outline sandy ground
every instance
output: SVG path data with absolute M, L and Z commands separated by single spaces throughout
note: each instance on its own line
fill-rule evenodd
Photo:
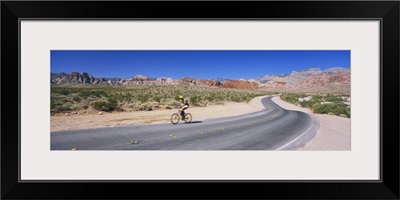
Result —
M 162 110 L 146 111 L 130 112 L 104 113 L 101 115 L 97 114 L 87 114 L 77 115 L 71 114 L 67 116 L 63 115 L 51 116 L 51 131 L 70 130 L 77 129 L 122 126 L 142 124 L 169 123 L 170 117 L 176 110 Z M 307 151 L 312 150 L 351 150 L 350 119 L 336 116 L 321 114 L 312 114 L 319 120 L 320 126 L 316 136 L 303 148 L 299 149 Z M 204 107 L 192 107 L 187 110 L 193 115 L 193 121 L 200 121 L 211 118 L 225 117 L 239 115 L 257 111 L 263 109 L 261 102 L 262 97 L 258 97 L 247 103 L 226 103 L 223 105 L 219 105 Z M 313 113 L 308 109 L 299 107 L 289 103 L 285 102 L 278 97 L 274 97 L 272 100 L 285 109 L 301 111 L 308 113 Z
M 120 112 L 110 113 L 102 112 L 102 115 L 97 114 L 85 114 L 77 115 L 75 114 L 51 116 L 51 131 L 69 130 L 104 127 L 122 126 L 142 124 L 169 123 L 170 121 L 170 116 L 178 110 L 173 109 L 171 110 L 158 110 L 148 111 L 126 112 Z M 248 103 L 226 103 L 223 105 L 217 105 L 205 107 L 190 107 L 187 112 L 191 113 L 193 117 L 192 121 L 199 121 L 211 118 L 215 118 L 239 115 L 258 111 L 264 108 L 261 102 L 262 97 L 256 97 Z
M 331 115 L 321 114 L 312 114 L 319 120 L 320 126 L 316 136 L 303 148 L 299 149 L 304 151 L 317 150 L 325 150 L 329 151 L 334 150 L 351 150 L 351 133 L 350 118 L 345 118 Z M 272 100 L 283 108 L 290 110 L 295 110 L 304 112 L 308 113 L 312 113 L 311 110 L 293 105 L 282 100 L 278 97 L 274 97 Z

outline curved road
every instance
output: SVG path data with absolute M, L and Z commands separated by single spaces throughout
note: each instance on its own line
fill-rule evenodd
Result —
M 195 121 L 196 114 L 193 114 L 193 122 L 189 124 L 182 122 L 174 126 L 170 123 L 121 127 L 102 128 L 51 132 L 51 150 L 70 150 L 75 147 L 79 150 L 292 150 L 303 146 L 314 137 L 319 127 L 318 121 L 309 114 L 302 112 L 285 110 L 273 102 L 270 97 L 262 98 L 262 103 L 266 109 L 260 111 L 234 117 L 211 119 L 200 121 Z

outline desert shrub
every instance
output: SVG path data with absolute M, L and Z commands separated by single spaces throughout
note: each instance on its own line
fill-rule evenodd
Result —
M 80 103 L 82 99 L 80 99 L 82 98 L 78 96 L 74 96 L 73 99 L 74 101 L 79 103 L 79 101 Z
M 153 110 L 152 106 L 147 103 L 143 103 L 145 104 L 141 104 L 138 109 L 138 110 L 145 111 L 149 111 Z
M 208 95 L 205 97 L 205 100 L 212 102 L 218 100 L 216 99 L 221 99 L 219 98 L 218 98 L 216 94 L 214 93 L 212 93 Z
M 64 112 L 68 111 L 72 111 L 71 110 L 69 107 L 63 106 L 55 106 L 54 109 L 51 110 L 54 111 L 56 113 Z
M 315 104 L 313 107 L 313 109 L 314 113 L 323 114 L 333 113 L 334 114 L 339 116 L 342 114 L 348 117 L 350 117 L 350 109 L 345 106 L 347 105 L 343 104 Z
M 324 102 L 325 100 L 323 96 L 319 95 L 313 95 L 312 98 L 312 102 L 316 103 L 317 102 Z
M 323 114 L 333 114 L 338 116 L 342 116 L 345 115 L 346 117 L 350 117 L 350 109 L 344 104 L 343 103 L 344 100 L 340 96 L 330 95 L 332 94 L 324 95 L 312 95 L 312 99 L 308 101 L 304 101 L 300 102 L 298 98 L 303 98 L 307 96 L 307 95 L 299 93 L 289 93 L 287 94 L 281 95 L 281 99 L 290 103 L 291 103 L 302 106 L 303 107 L 311 109 L 314 113 Z M 328 103 L 324 103 L 324 104 L 321 102 L 330 102 Z
M 118 108 L 118 103 L 116 99 L 110 98 L 109 97 L 108 101 L 99 101 L 93 102 L 92 106 L 93 106 L 94 109 L 102 111 L 112 111 Z
M 155 98 L 154 96 L 154 100 L 159 103 L 161 102 L 161 97 L 160 96 L 156 96 Z
M 104 101 L 96 101 L 98 102 L 93 102 L 92 105 L 94 109 L 99 110 L 106 110 L 107 107 L 108 109 L 108 102 Z
M 312 108 L 313 102 L 311 101 L 303 101 L 298 103 L 301 105 L 299 106 L 307 108 Z
M 68 102 L 69 103 L 62 104 L 58 103 L 54 104 L 52 109 L 50 110 L 57 113 L 62 112 L 71 111 L 72 104 Z
M 288 102 L 295 104 L 296 104 L 300 101 L 297 99 L 302 98 L 308 96 L 302 93 L 287 93 L 282 95 L 281 94 L 281 99 Z
M 145 94 L 141 94 L 137 96 L 137 99 L 141 102 L 143 103 L 148 101 L 150 97 L 150 96 Z
M 72 92 L 68 89 L 64 88 L 65 89 L 60 90 L 60 94 L 65 95 L 71 94 L 69 93 Z
M 240 94 L 235 94 L 230 97 L 230 100 L 234 102 L 248 102 L 253 98 L 259 95 L 246 94 L 242 94 L 238 93 Z
M 79 91 L 78 94 L 80 96 L 85 99 L 86 99 L 91 95 L 90 91 L 86 90 L 81 90 L 83 91 Z
M 228 101 L 239 102 L 247 102 L 255 97 L 268 94 L 268 92 L 255 90 L 251 91 L 245 90 L 226 88 L 212 88 L 193 86 L 178 86 L 174 85 L 154 86 L 115 86 L 93 85 L 51 85 L 51 104 L 52 112 L 56 112 L 55 108 L 58 107 L 57 112 L 64 109 L 59 107 L 66 103 L 75 104 L 79 102 L 83 109 L 87 109 L 90 106 L 97 110 L 103 110 L 108 111 L 125 108 L 125 109 L 138 110 L 141 104 L 148 103 L 154 109 L 158 107 L 163 108 L 167 106 L 174 108 L 177 104 L 179 99 L 179 95 L 185 96 L 189 101 L 191 106 L 202 106 L 223 104 L 223 103 Z M 116 100 L 116 105 L 112 102 Z M 158 103 L 156 107 L 153 103 Z
M 76 105 L 72 105 L 70 108 L 70 109 L 75 111 L 83 109 L 82 108 L 82 106 L 78 104 L 74 104 Z
M 201 105 L 199 103 L 201 100 L 202 99 L 198 96 L 191 96 L 189 100 L 191 105 L 197 106 Z
M 108 97 L 108 93 L 107 95 L 106 91 L 100 90 L 92 90 L 90 91 L 91 95 L 98 97 Z
M 132 99 L 132 94 L 128 92 L 129 93 L 127 93 L 123 96 L 123 100 L 128 101 L 126 102 L 130 102 Z
M 330 102 L 336 103 L 340 103 L 344 101 L 340 96 L 336 96 L 329 94 L 324 97 L 323 98 L 325 101 Z
M 58 105 L 60 104 L 57 103 L 57 99 L 53 96 L 51 96 L 51 101 L 50 99 L 51 106 L 50 106 L 52 110 Z
M 238 95 L 234 95 L 230 96 L 229 100 L 235 102 L 241 102 L 242 100 L 240 96 Z

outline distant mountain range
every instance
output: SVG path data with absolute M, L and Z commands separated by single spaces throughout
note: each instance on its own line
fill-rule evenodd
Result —
M 212 87 L 214 87 L 248 89 L 267 88 L 299 88 L 336 85 L 350 85 L 350 69 L 346 68 L 336 67 L 331 69 L 322 70 L 318 68 L 312 68 L 303 70 L 299 72 L 293 70 L 291 74 L 270 74 L 257 78 L 246 80 L 233 80 L 222 78 L 217 78 L 209 80 L 203 80 L 195 78 L 186 77 L 179 79 L 175 79 L 164 77 L 154 78 L 142 75 L 138 75 L 128 78 L 96 78 L 86 72 L 81 73 L 77 72 L 73 72 L 69 74 L 65 73 L 51 73 L 51 83 L 59 85 L 62 84 L 90 84 L 113 85 L 182 85 Z
M 292 83 L 296 82 L 296 80 L 300 80 L 305 77 L 312 75 L 322 75 L 326 74 L 327 75 L 331 75 L 344 72 L 350 72 L 350 69 L 346 68 L 338 67 L 333 67 L 335 68 L 331 68 L 324 70 L 322 70 L 318 68 L 312 68 L 303 70 L 300 72 L 294 71 L 293 70 L 291 74 L 281 74 L 277 75 L 273 74 L 269 74 L 259 78 L 253 79 L 260 82 L 261 83 L 267 83 L 268 81 L 275 80 L 279 81 L 283 80 L 288 79 L 288 82 L 290 79 Z

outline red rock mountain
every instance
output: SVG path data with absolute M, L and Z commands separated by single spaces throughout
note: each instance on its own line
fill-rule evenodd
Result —
M 202 86 L 217 87 L 221 87 L 222 85 L 222 83 L 218 81 L 208 80 L 201 80 L 196 78 L 192 78 L 186 77 L 184 78 L 182 78 L 177 81 L 179 84 L 193 86 Z
M 259 84 L 255 82 L 239 80 L 229 80 L 224 83 L 222 87 L 225 88 L 231 88 L 244 89 L 251 90 L 259 88 Z
M 304 70 L 300 72 L 294 71 L 288 75 L 268 75 L 255 80 L 260 80 L 265 82 L 260 82 L 260 87 L 265 88 L 277 88 L 281 89 L 290 88 L 302 88 L 322 86 L 341 85 L 350 85 L 350 69 L 346 68 L 337 67 L 328 69 L 324 70 L 320 70 L 319 68 L 313 68 Z
M 321 70 L 317 68 L 312 68 L 298 72 L 294 71 L 290 74 L 286 75 L 267 75 L 258 79 L 242 80 L 231 80 L 225 79 L 203 80 L 195 78 L 186 77 L 176 80 L 164 77 L 158 78 L 153 78 L 141 75 L 137 75 L 130 78 L 96 78 L 85 72 L 83 73 L 73 72 L 69 74 L 63 73 L 51 73 L 51 84 L 91 84 L 114 85 L 146 85 L 150 86 L 163 85 L 181 85 L 209 87 L 233 88 L 251 90 L 262 88 L 267 89 L 305 88 L 312 87 L 338 85 L 350 85 L 350 77 L 351 79 L 350 69 L 337 67 L 339 68 L 332 68 L 325 70 Z
M 302 88 L 307 87 L 324 86 L 337 85 L 350 85 L 351 76 L 350 72 L 338 72 L 340 73 L 330 75 L 326 74 L 320 75 L 311 75 L 307 77 L 301 82 L 296 87 Z

